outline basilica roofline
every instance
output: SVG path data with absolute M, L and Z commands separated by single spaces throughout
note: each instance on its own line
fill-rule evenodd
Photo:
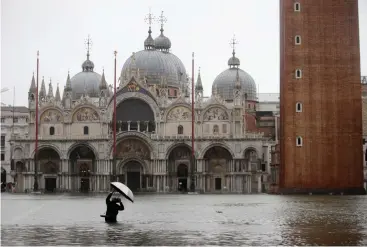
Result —
M 216 141 L 220 142 L 231 141 L 240 141 L 257 140 L 273 142 L 267 137 L 264 137 L 262 134 L 254 133 L 249 134 L 243 137 L 233 137 L 229 138 L 226 136 L 215 136 L 201 137 L 195 138 L 195 141 Z M 94 138 L 82 138 L 78 137 L 64 138 L 40 138 L 38 139 L 40 143 L 45 142 L 56 141 L 60 142 L 81 141 L 101 141 L 99 142 L 111 141 L 111 136 L 107 137 L 101 138 L 96 137 Z M 152 141 L 191 141 L 191 136 L 151 136 L 149 139 Z M 8 140 L 11 141 L 34 142 L 36 138 L 16 138 L 18 137 Z M 128 138 L 134 135 L 126 136 L 118 139 L 120 140 Z

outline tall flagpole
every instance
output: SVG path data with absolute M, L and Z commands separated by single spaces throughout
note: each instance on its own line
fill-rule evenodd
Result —
M 194 51 L 192 54 L 192 98 L 192 122 L 192 151 L 191 170 L 191 181 L 190 188 L 191 192 L 195 192 L 195 177 L 194 173 L 195 163 L 195 145 L 194 147 L 195 141 L 195 130 L 194 126 L 195 118 L 194 99 Z
M 36 105 L 35 124 L 36 129 L 35 132 L 35 146 L 34 165 L 34 190 L 35 192 L 38 191 L 38 161 L 37 163 L 38 157 L 38 126 L 39 128 L 38 121 L 38 107 L 39 109 L 38 102 L 38 97 L 39 77 L 39 51 L 37 51 L 37 61 L 36 80 L 36 97 L 35 101 Z
M 113 181 L 116 181 L 116 61 L 117 51 L 114 51 L 114 57 L 115 55 L 114 64 L 114 104 L 113 125 Z

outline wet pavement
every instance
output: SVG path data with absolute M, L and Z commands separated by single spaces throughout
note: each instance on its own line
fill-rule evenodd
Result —
M 125 202 L 125 211 L 119 214 L 117 224 L 106 224 L 100 216 L 105 210 L 105 195 L 90 196 L 72 195 L 21 195 L 1 193 L 1 245 L 335 245 L 367 245 L 367 196 L 287 196 L 263 195 L 137 195 L 135 203 Z

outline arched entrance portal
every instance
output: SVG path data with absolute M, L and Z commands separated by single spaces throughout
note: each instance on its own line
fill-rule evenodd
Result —
M 151 132 L 155 132 L 155 123 L 154 114 L 150 106 L 145 102 L 139 99 L 135 98 L 132 98 L 125 100 L 118 105 L 116 109 L 117 128 L 117 132 L 122 131 L 132 131 Z
M 120 182 L 125 182 L 128 187 L 132 190 L 137 191 L 141 189 L 146 187 L 146 182 L 150 177 L 142 177 L 145 172 L 143 168 L 143 162 L 150 160 L 150 150 L 147 144 L 142 140 L 138 138 L 127 138 L 120 141 L 116 147 L 117 151 L 117 159 L 123 161 L 119 167 L 118 172 L 118 177 Z
M 89 192 L 91 188 L 91 176 L 95 171 L 95 163 L 96 157 L 92 149 L 88 146 L 84 144 L 81 144 L 76 147 L 73 150 L 70 154 L 70 166 L 69 170 L 74 174 L 75 178 L 72 185 L 74 190 L 78 190 L 82 192 Z
M 210 174 L 209 181 L 206 185 L 210 185 L 206 189 L 210 191 L 220 191 L 224 188 L 225 184 L 225 174 L 228 169 L 228 165 L 229 161 L 233 159 L 231 153 L 226 149 L 220 146 L 215 146 L 207 150 L 204 156 L 205 161 L 208 172 Z
M 185 164 L 179 164 L 177 168 L 177 172 L 178 186 L 178 190 L 181 191 L 187 191 L 188 187 L 187 181 L 188 177 L 188 166 Z
M 1 190 L 2 192 L 5 191 L 6 185 L 6 170 L 3 168 L 1 168 Z
M 60 157 L 57 151 L 56 151 L 52 148 L 43 148 L 38 152 L 38 157 L 40 169 L 39 169 L 41 173 L 43 173 L 44 182 L 44 186 L 45 192 L 55 192 L 57 189 L 57 179 L 59 171 L 60 161 Z
M 125 180 L 127 186 L 133 191 L 135 192 L 140 190 L 141 188 L 141 176 L 143 173 L 143 168 L 141 164 L 138 162 L 133 160 L 128 162 L 124 165 L 124 168 Z
M 169 187 L 174 191 L 188 191 L 189 180 L 188 175 L 191 170 L 191 147 L 183 144 L 176 147 L 169 153 L 168 160 L 169 182 Z

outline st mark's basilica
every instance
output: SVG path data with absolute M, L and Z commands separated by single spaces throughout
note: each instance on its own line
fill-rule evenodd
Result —
M 153 40 L 150 24 L 148 37 L 142 42 L 143 50 L 134 53 L 125 61 L 119 77 L 116 97 L 117 105 L 116 162 L 113 162 L 113 119 L 114 103 L 113 92 L 106 82 L 104 72 L 100 75 L 96 72 L 88 49 L 86 60 L 82 64 L 82 71 L 72 76 L 68 75 L 62 96 L 58 86 L 54 95 L 51 82 L 47 91 L 43 78 L 39 92 L 39 139 L 37 160 L 39 189 L 46 191 L 109 191 L 112 177 L 127 184 L 133 191 L 172 192 L 188 188 L 193 178 L 196 191 L 204 193 L 258 193 L 263 191 L 270 170 L 268 166 L 272 141 L 259 132 L 248 131 L 247 122 L 256 113 L 257 99 L 256 84 L 252 77 L 240 68 L 240 59 L 235 56 L 235 48 L 227 63 L 228 67 L 218 75 L 212 84 L 212 92 L 210 97 L 204 97 L 202 81 L 199 70 L 195 84 L 195 163 L 191 158 L 191 83 L 185 67 L 179 58 L 170 52 L 171 42 L 164 34 L 162 21 L 160 35 Z M 13 150 L 12 154 L 16 170 L 16 186 L 18 191 L 29 191 L 33 189 L 35 169 L 35 147 L 36 83 L 33 75 L 29 91 L 29 133 L 12 140 Z

